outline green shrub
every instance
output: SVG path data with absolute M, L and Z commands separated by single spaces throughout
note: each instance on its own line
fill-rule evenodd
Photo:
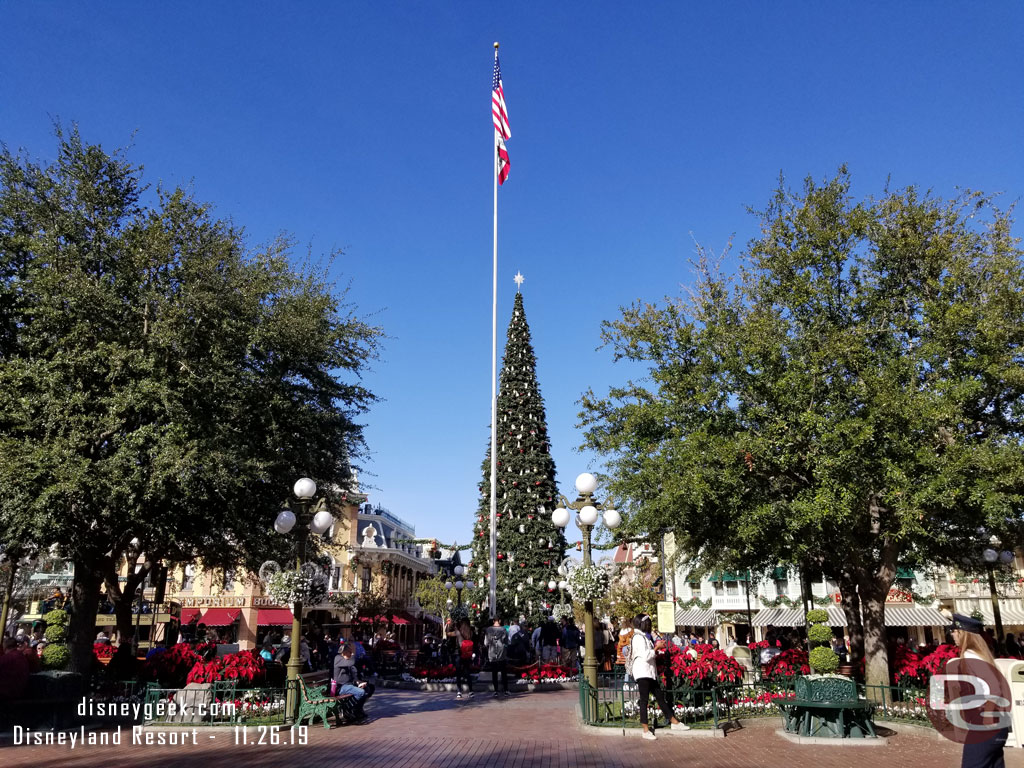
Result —
M 44 668 L 60 670 L 65 668 L 69 662 L 71 654 L 70 650 L 66 645 L 60 644 L 53 644 L 46 647 L 42 653 L 42 664 Z
M 44 636 L 47 641 L 51 643 L 58 643 L 64 641 L 67 636 L 67 627 L 61 624 L 49 624 L 44 632 Z
M 822 624 L 815 624 L 809 628 L 807 634 L 809 639 L 812 643 L 825 644 L 830 643 L 833 634 L 830 627 Z
M 814 671 L 820 674 L 829 674 L 835 672 L 839 665 L 839 656 L 827 646 L 823 646 L 812 649 L 809 655 L 809 664 Z
M 67 612 L 61 609 L 55 609 L 42 616 L 42 620 L 48 625 L 66 625 L 69 618 Z
M 827 611 L 820 609 L 813 609 L 807 612 L 807 623 L 816 624 L 826 623 L 828 620 L 828 616 Z

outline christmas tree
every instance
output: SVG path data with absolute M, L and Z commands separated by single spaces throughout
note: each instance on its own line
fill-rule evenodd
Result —
M 552 524 L 550 515 L 556 504 L 555 464 L 551 456 L 545 412 L 536 377 L 536 360 L 525 315 L 521 293 L 517 293 L 508 332 L 497 401 L 497 593 L 499 612 L 506 617 L 525 616 L 536 621 L 558 602 L 558 591 L 549 591 L 548 582 L 560 580 L 556 570 L 564 557 L 566 542 L 563 531 Z M 486 613 L 488 600 L 490 539 L 490 451 L 489 447 L 485 460 L 468 577 L 477 585 L 470 593 L 470 602 Z

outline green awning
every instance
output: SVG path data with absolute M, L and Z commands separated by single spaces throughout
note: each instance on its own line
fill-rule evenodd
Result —
M 911 579 L 915 578 L 915 574 L 912 568 L 901 566 L 897 566 L 896 577 L 898 579 Z
M 739 572 L 720 571 L 712 573 L 710 581 L 714 582 L 731 581 L 748 581 L 749 571 Z
M 788 580 L 788 568 L 780 566 L 775 568 L 772 575 L 772 579 L 776 581 Z

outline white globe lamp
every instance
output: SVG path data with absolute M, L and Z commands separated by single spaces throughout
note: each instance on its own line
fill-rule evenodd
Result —
M 998 553 L 995 549 L 987 548 L 983 552 L 984 560 L 988 563 L 994 563 L 999 557 Z
M 563 580 L 562 580 L 558 582 L 558 587 L 563 590 L 567 588 L 568 586 L 567 581 Z
M 568 524 L 570 519 L 570 515 L 567 509 L 560 507 L 554 510 L 551 518 L 554 525 L 561 528 L 565 528 Z
M 457 576 L 462 576 L 465 572 L 465 568 L 461 565 L 457 565 L 454 569 L 454 574 Z
M 588 505 L 579 510 L 579 521 L 585 525 L 593 525 L 597 522 L 598 516 L 598 511 L 593 505 Z
M 293 491 L 296 498 L 305 500 L 310 499 L 316 494 L 317 487 L 314 481 L 310 478 L 302 477 L 294 484 Z
M 605 525 L 610 529 L 616 529 L 622 522 L 621 514 L 615 509 L 609 509 L 605 511 L 603 516 Z
M 335 518 L 327 510 L 320 510 L 314 517 L 310 525 L 310 529 L 313 533 L 318 535 L 322 534 L 330 528 L 335 522 Z
M 453 583 L 450 581 L 446 581 L 444 585 L 446 589 L 448 589 L 449 590 L 453 588 Z
M 290 510 L 285 509 L 280 512 L 275 521 L 274 526 L 275 529 L 278 533 L 285 534 L 289 533 L 295 525 L 296 519 L 294 513 Z
M 1000 559 L 1004 564 L 1008 564 L 1012 562 L 1015 558 L 1013 551 L 1005 550 L 1000 553 Z
M 454 583 L 455 589 L 459 590 L 463 589 L 465 585 L 463 581 L 459 580 Z
M 597 486 L 597 479 L 590 473 L 582 473 L 576 478 L 575 485 L 576 488 L 579 493 L 584 495 L 593 493 Z

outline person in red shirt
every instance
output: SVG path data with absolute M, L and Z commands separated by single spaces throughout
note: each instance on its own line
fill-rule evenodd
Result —
M 10 701 L 19 699 L 23 696 L 27 688 L 30 672 L 29 661 L 23 653 L 19 651 L 17 639 L 7 638 L 4 642 L 3 648 L 4 652 L 0 657 L 0 701 Z

